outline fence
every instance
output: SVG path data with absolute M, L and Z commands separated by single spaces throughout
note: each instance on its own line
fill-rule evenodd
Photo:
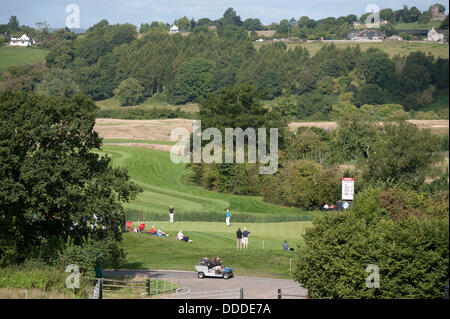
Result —
M 282 299 L 284 297 L 288 297 L 288 299 L 308 299 L 310 298 L 309 291 L 305 289 L 298 287 L 289 287 L 287 288 L 278 288 L 277 293 L 278 299 Z
M 191 292 L 189 288 L 185 288 L 183 289 L 178 289 L 175 294 L 170 295 L 169 298 L 174 299 L 244 299 L 244 295 L 243 288 L 231 289 L 222 290 L 204 291 L 199 291 Z
M 96 281 L 93 294 L 93 299 L 103 299 L 104 293 L 109 292 L 124 295 L 124 294 L 131 295 L 150 296 L 171 293 L 179 288 L 179 280 L 177 285 L 173 280 L 174 279 L 166 280 L 148 279 L 144 281 L 128 280 L 97 278 Z

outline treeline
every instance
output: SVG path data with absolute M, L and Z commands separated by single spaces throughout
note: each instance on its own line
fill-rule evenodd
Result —
M 46 68 L 25 66 L 8 68 L 3 74 L 0 89 L 32 90 L 44 94 L 69 97 L 81 92 L 97 101 L 117 95 L 123 105 L 135 105 L 156 94 L 164 96 L 170 104 L 183 104 L 189 102 L 199 102 L 209 94 L 233 85 L 252 84 L 260 91 L 265 93 L 265 97 L 281 115 L 295 119 L 327 119 L 334 105 L 371 105 L 400 104 L 407 110 L 417 110 L 433 101 L 435 90 L 448 90 L 448 59 L 437 58 L 418 52 L 411 53 L 407 56 L 390 57 L 383 51 L 372 49 L 362 52 L 358 46 L 339 49 L 333 45 L 325 45 L 312 57 L 306 49 L 299 46 L 290 49 L 283 43 L 275 43 L 255 49 L 250 39 L 231 28 L 229 32 L 217 33 L 207 30 L 184 37 L 179 34 L 171 35 L 155 28 L 139 38 L 133 25 L 111 25 L 105 20 L 90 28 L 85 35 L 75 35 L 65 28 L 56 32 L 50 52 L 46 58 Z
M 436 194 L 448 188 L 448 172 L 443 172 L 439 163 L 443 162 L 442 152 L 448 151 L 448 137 L 444 138 L 431 134 L 429 130 L 419 130 L 416 126 L 405 121 L 404 115 L 395 108 L 384 109 L 384 118 L 382 126 L 372 108 L 343 108 L 334 110 L 338 123 L 338 128 L 333 130 L 324 130 L 316 128 L 300 127 L 294 134 L 286 129 L 286 118 L 280 115 L 277 111 L 264 108 L 260 94 L 255 87 L 243 86 L 223 89 L 219 94 L 211 95 L 200 104 L 200 116 L 203 127 L 215 127 L 222 131 L 227 127 L 254 128 L 262 127 L 279 129 L 278 148 L 278 171 L 271 175 L 261 175 L 259 169 L 261 163 L 235 163 L 189 164 L 193 174 L 193 181 L 210 190 L 245 195 L 262 196 L 264 200 L 280 205 L 310 209 L 320 208 L 326 203 L 334 203 L 340 198 L 341 176 L 357 177 L 359 187 L 385 183 L 389 185 L 404 185 L 419 192 Z M 339 166 L 346 163 L 356 164 L 345 169 Z M 425 181 L 431 178 L 431 183 Z

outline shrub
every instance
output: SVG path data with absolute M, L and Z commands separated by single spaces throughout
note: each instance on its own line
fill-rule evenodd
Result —
M 138 104 L 141 100 L 142 102 L 144 88 L 141 85 L 137 79 L 130 78 L 125 80 L 120 83 L 116 90 L 114 90 L 114 94 L 118 95 L 122 106 L 129 105 L 133 105 Z
M 448 282 L 449 234 L 448 218 L 424 220 L 412 216 L 396 222 L 386 217 L 371 225 L 367 225 L 366 221 L 347 211 L 340 213 L 327 213 L 313 220 L 313 227 L 306 230 L 305 239 L 305 246 L 299 247 L 297 254 L 297 265 L 293 272 L 296 280 L 310 290 L 312 298 L 442 298 L 444 285 Z M 364 271 L 369 264 L 378 265 L 380 272 L 380 289 L 369 289 L 365 286 L 368 274 Z

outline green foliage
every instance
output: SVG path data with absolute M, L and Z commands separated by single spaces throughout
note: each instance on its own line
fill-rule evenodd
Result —
M 198 113 L 186 112 L 178 108 L 174 110 L 165 108 L 160 109 L 156 108 L 147 109 L 145 108 L 123 108 L 121 109 L 101 109 L 97 111 L 97 117 L 100 118 L 130 119 L 167 119 L 178 118 L 193 119 L 198 118 Z
M 419 130 L 415 125 L 400 119 L 400 120 L 385 122 L 383 127 L 378 128 L 375 138 L 368 144 L 366 158 L 359 160 L 358 164 L 361 169 L 363 178 L 365 182 L 370 183 L 377 181 L 395 180 L 397 182 L 402 182 L 413 186 L 422 184 L 426 175 L 431 173 L 429 170 L 430 165 L 439 161 L 440 155 L 436 153 L 439 147 L 439 138 L 431 134 L 429 130 Z
M 96 108 L 92 100 L 77 96 L 72 99 L 63 99 L 8 91 L 0 93 L 0 147 L 1 167 L 0 210 L 2 214 L 0 221 L 0 257 L 2 262 L 7 263 L 21 262 L 46 238 L 63 238 L 72 237 L 78 245 L 81 239 L 94 231 L 86 226 L 86 222 L 91 220 L 94 214 L 98 215 L 100 225 L 105 227 L 96 232 L 97 240 L 109 236 L 120 236 L 118 230 L 122 217 L 122 201 L 127 201 L 135 196 L 142 188 L 129 181 L 126 169 L 110 168 L 110 158 L 101 158 L 90 151 L 101 147 L 101 141 L 94 129 Z
M 142 101 L 144 88 L 140 85 L 139 81 L 133 78 L 129 78 L 121 82 L 117 88 L 114 92 L 119 98 L 121 105 L 124 106 L 135 105 Z
M 44 94 L 49 95 L 63 97 L 71 97 L 75 95 L 79 92 L 79 88 L 77 84 L 73 81 L 72 76 L 70 72 L 63 69 L 53 68 L 44 74 L 42 81 L 37 87 L 36 91 L 40 94 Z
M 215 89 L 216 77 L 214 64 L 208 60 L 200 58 L 184 62 L 179 68 L 174 83 L 170 88 L 168 94 L 168 102 L 174 104 L 179 104 L 189 102 L 198 102 Z
M 313 227 L 306 230 L 305 239 L 306 245 L 298 248 L 294 278 L 311 291 L 312 298 L 379 298 L 383 299 L 418 298 L 442 298 L 444 286 L 448 281 L 449 235 L 448 218 L 424 220 L 411 217 L 400 220 L 396 222 L 388 218 L 382 218 L 378 221 L 368 225 L 364 219 L 356 216 L 351 211 L 341 213 L 326 213 L 313 221 Z M 380 272 L 380 289 L 370 289 L 366 288 L 366 278 L 370 274 L 364 271 L 369 264 L 378 265 Z
M 277 204 L 299 207 L 307 209 L 316 208 L 320 208 L 326 203 L 333 203 L 338 199 L 339 187 L 339 177 L 336 171 L 331 169 L 323 169 L 317 164 L 311 161 L 302 160 L 299 161 L 287 163 L 278 173 L 272 176 L 268 176 L 264 184 L 262 192 L 264 200 Z

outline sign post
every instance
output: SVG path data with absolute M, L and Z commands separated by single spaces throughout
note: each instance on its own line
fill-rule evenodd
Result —
M 351 178 L 346 177 L 342 178 L 342 200 L 346 200 L 353 201 L 354 199 L 354 178 Z

